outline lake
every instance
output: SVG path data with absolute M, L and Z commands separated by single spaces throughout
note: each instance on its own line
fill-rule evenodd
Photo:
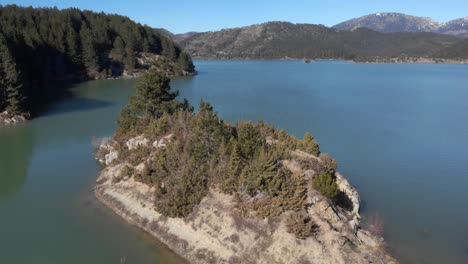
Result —
M 360 192 L 363 203 L 362 214 L 364 218 L 377 215 L 384 220 L 385 237 L 393 254 L 403 263 L 468 263 L 468 207 L 464 203 L 468 198 L 468 103 L 468 65 L 404 64 L 359 64 L 337 61 L 326 61 L 307 64 L 300 61 L 196 61 L 198 76 L 191 78 L 176 78 L 172 86 L 193 104 L 197 104 L 202 98 L 212 103 L 222 118 L 235 122 L 239 119 L 263 120 L 300 137 L 307 131 L 311 132 L 320 143 L 322 151 L 330 154 L 338 160 L 340 170 Z M 41 117 L 20 126 L 0 128 L 0 243 L 2 263 L 182 263 L 180 259 L 155 240 L 125 223 L 96 201 L 92 192 L 93 183 L 99 171 L 99 166 L 93 159 L 92 139 L 112 135 L 118 113 L 133 92 L 134 80 L 88 81 L 71 87 L 71 96 L 63 98 L 49 107 Z

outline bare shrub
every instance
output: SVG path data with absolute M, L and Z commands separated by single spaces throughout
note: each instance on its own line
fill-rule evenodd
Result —
M 299 239 L 305 239 L 318 231 L 318 227 L 312 220 L 310 216 L 306 211 L 302 210 L 301 211 L 297 211 L 290 214 L 286 220 L 286 226 L 288 232 L 295 235 Z
M 337 164 L 336 160 L 331 157 L 330 155 L 326 154 L 321 154 L 320 157 L 320 159 L 323 165 L 326 172 L 329 172 L 333 174 L 336 170 L 337 168 Z

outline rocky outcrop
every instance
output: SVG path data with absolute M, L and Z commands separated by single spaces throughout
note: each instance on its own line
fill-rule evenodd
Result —
M 251 218 L 246 217 L 238 210 L 235 196 L 221 193 L 218 189 L 211 188 L 208 194 L 189 216 L 182 218 L 173 218 L 164 216 L 157 212 L 154 205 L 155 199 L 154 188 L 136 181 L 132 176 L 116 180 L 121 174 L 121 170 L 130 165 L 126 163 L 114 163 L 103 169 L 96 183 L 95 192 L 97 198 L 123 218 L 157 238 L 178 254 L 182 256 L 192 263 L 335 263 L 396 263 L 396 261 L 385 252 L 383 240 L 361 229 L 359 212 L 360 202 L 359 194 L 342 175 L 336 174 L 338 187 L 352 203 L 352 208 L 348 210 L 338 207 L 325 197 L 308 185 L 307 204 L 307 213 L 318 227 L 318 231 L 314 235 L 301 240 L 288 232 L 286 222 L 290 212 L 283 213 L 281 216 L 267 219 Z M 292 171 L 303 174 L 307 178 L 314 177 L 315 171 L 303 171 L 297 161 L 283 161 L 283 165 Z M 125 142 L 128 148 L 144 143 L 148 148 L 151 141 L 142 135 Z M 171 134 L 153 142 L 152 147 L 159 148 L 170 142 Z M 303 158 L 321 159 L 297 150 L 293 155 L 298 155 Z M 109 153 L 115 150 L 107 143 L 102 146 Z M 143 170 L 145 163 L 134 166 L 136 172 Z
M 8 124 L 6 125 L 22 123 L 26 121 L 27 121 L 27 119 L 26 115 L 20 115 L 16 114 L 14 115 L 8 112 L 9 111 L 5 111 L 0 113 L 0 124 Z
M 137 148 L 140 146 L 146 146 L 149 144 L 149 140 L 142 135 L 141 135 L 134 138 L 129 139 L 126 143 L 127 148 L 130 150 L 132 150 Z
M 159 71 L 164 73 L 169 76 L 192 76 L 196 74 L 197 71 L 191 72 L 181 69 L 177 63 L 169 61 L 163 56 L 152 53 L 140 52 L 136 53 L 137 67 L 134 69 L 129 69 L 123 65 L 119 65 L 114 67 L 112 71 L 116 73 L 115 76 L 107 77 L 105 79 L 118 79 L 122 78 L 124 79 L 139 78 L 143 76 L 147 71 L 151 69 L 155 69 Z M 100 79 L 99 76 L 94 79 Z

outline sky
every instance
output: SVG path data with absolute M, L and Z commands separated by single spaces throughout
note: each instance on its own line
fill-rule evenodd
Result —
M 108 13 L 114 13 L 127 16 L 137 22 L 158 28 L 165 28 L 174 33 L 183 33 L 191 31 L 209 31 L 227 28 L 244 26 L 271 21 L 287 21 L 295 23 L 305 23 L 320 24 L 331 26 L 349 19 L 377 12 L 396 12 L 419 16 L 430 17 L 440 22 L 446 22 L 454 18 L 468 17 L 468 0 L 332 0 L 231 0 L 227 1 L 217 0 L 0 0 L 1 5 L 15 4 L 23 6 L 68 8 L 73 7 Z

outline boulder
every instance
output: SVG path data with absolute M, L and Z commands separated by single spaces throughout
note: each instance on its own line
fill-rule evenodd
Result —
M 110 165 L 113 161 L 118 159 L 119 155 L 118 151 L 112 150 L 114 151 L 111 151 L 107 154 L 105 156 L 105 161 L 104 161 L 106 166 Z
M 148 146 L 149 142 L 149 140 L 142 135 L 129 139 L 126 143 L 126 145 L 129 150 L 132 150 L 137 148 L 140 146 Z

